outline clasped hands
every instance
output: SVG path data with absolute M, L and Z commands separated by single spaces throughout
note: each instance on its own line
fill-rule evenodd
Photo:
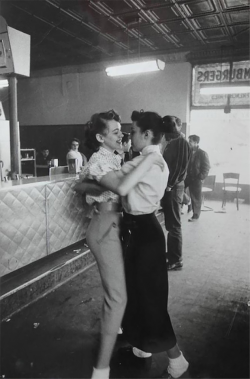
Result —
M 88 193 L 89 195 L 98 196 L 103 193 L 106 189 L 99 184 L 99 183 L 94 180 L 92 180 L 86 179 L 82 181 L 77 183 L 74 187 L 73 190 L 78 193 L 85 194 L 83 193 Z

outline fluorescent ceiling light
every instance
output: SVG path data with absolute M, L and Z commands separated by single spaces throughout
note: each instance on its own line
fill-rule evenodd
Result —
M 246 93 L 250 93 L 250 83 L 248 82 L 240 82 L 236 83 L 227 83 L 201 84 L 200 87 L 200 94 L 204 95 L 219 94 L 231 94 Z
M 9 83 L 8 85 L 8 80 L 6 79 L 2 79 L 4 80 L 0 80 L 0 88 L 3 88 L 8 87 Z
M 138 63 L 134 63 L 117 66 L 109 67 L 105 70 L 108 76 L 119 76 L 126 75 L 143 73 L 156 71 L 163 70 L 164 70 L 165 66 L 165 62 L 162 61 L 157 59 L 158 60 L 140 62 Z

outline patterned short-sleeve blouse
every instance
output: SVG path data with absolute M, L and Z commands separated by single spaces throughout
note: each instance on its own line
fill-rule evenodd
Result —
M 80 175 L 80 179 L 91 179 L 100 182 L 101 178 L 109 172 L 121 169 L 121 160 L 120 156 L 113 153 L 102 147 L 100 147 L 99 151 L 93 154 L 87 164 L 83 169 Z M 95 196 L 87 194 L 86 196 L 86 200 L 88 204 L 92 204 L 96 202 L 100 203 L 101 202 L 113 202 L 120 203 L 120 196 L 111 191 L 107 190 L 102 193 L 101 195 Z

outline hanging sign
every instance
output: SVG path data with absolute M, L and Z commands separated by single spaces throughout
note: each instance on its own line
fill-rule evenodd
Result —
M 196 65 L 193 69 L 192 94 L 192 106 L 225 106 L 227 103 L 227 99 L 230 95 L 230 105 L 250 105 L 250 93 L 242 93 L 226 95 L 227 94 L 209 94 L 211 95 L 200 94 L 200 84 L 208 84 L 229 83 L 230 67 L 230 63 L 217 63 L 219 64 Z M 234 62 L 231 77 L 231 83 L 237 83 L 246 81 L 250 81 L 250 61 L 242 61 L 240 62 Z

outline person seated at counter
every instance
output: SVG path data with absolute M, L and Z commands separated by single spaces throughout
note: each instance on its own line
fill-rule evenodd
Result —
M 76 138 L 73 138 L 70 143 L 70 149 L 66 156 L 67 165 L 69 165 L 69 160 L 72 159 L 76 159 L 76 171 L 77 173 L 80 172 L 82 166 L 86 165 L 87 161 L 87 159 L 85 155 L 78 151 L 80 144 L 80 140 Z
M 49 174 L 49 168 L 51 165 L 51 161 L 52 157 L 50 156 L 50 152 L 47 146 L 43 146 L 45 147 L 42 147 L 40 153 L 37 154 L 36 158 L 37 176 L 48 176 Z
M 122 143 L 122 148 L 118 150 L 117 151 L 121 158 L 121 162 L 122 164 L 132 159 L 132 156 L 130 156 L 130 151 L 131 143 L 130 134 L 125 132 L 123 132 Z

